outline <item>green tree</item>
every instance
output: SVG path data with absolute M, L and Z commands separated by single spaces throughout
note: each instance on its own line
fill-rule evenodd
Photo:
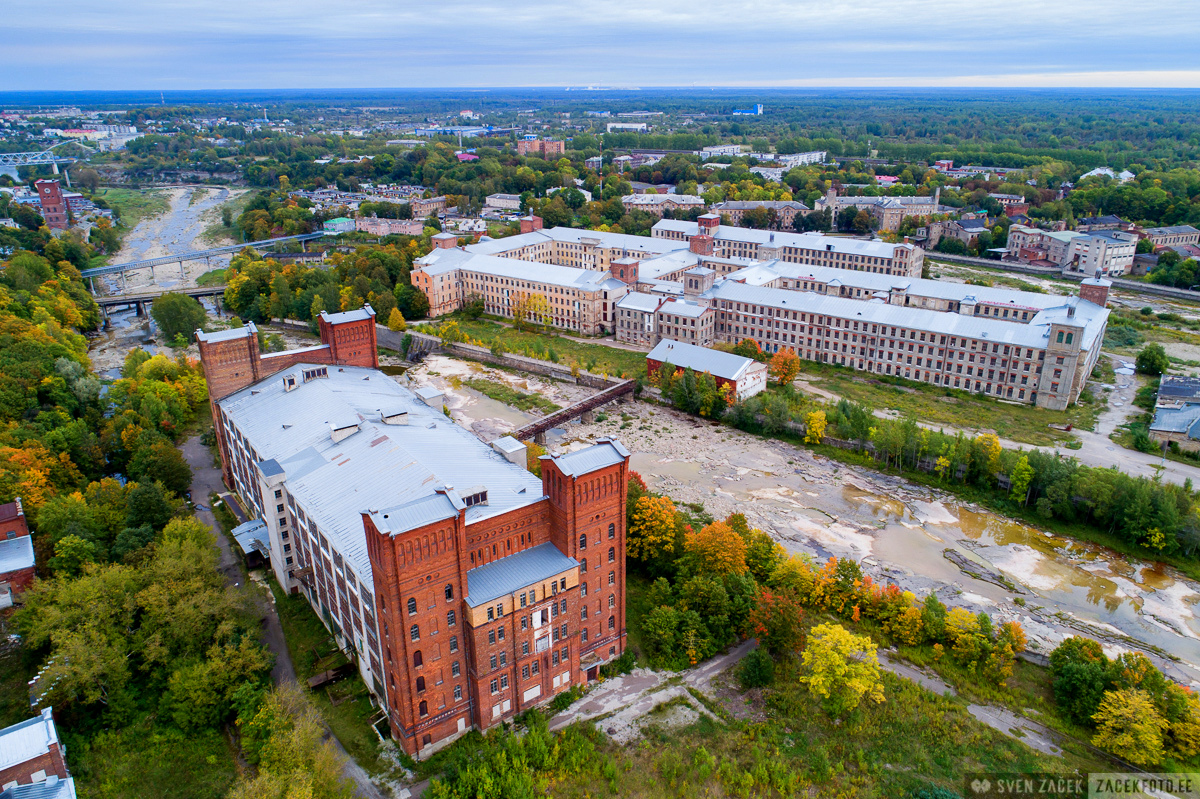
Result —
M 151 315 L 166 339 L 173 340 L 178 334 L 190 339 L 196 330 L 202 328 L 206 317 L 206 312 L 197 300 L 187 295 L 172 292 L 168 292 L 155 299 L 151 309 Z
M 129 474 L 140 483 L 158 481 L 168 490 L 180 495 L 190 490 L 193 475 L 191 469 L 178 449 L 169 440 L 159 439 L 158 441 L 138 449 L 129 463 Z
M 1151 375 L 1161 375 L 1166 372 L 1170 364 L 1169 359 L 1162 345 L 1156 342 L 1145 345 L 1138 353 L 1135 360 L 1136 370 L 1140 373 Z
M 1029 465 L 1029 459 L 1027 455 L 1022 455 L 1014 467 L 1010 476 L 1011 484 L 1011 494 L 1021 501 L 1023 505 L 1027 503 L 1029 490 L 1031 484 L 1035 475 L 1033 468 Z

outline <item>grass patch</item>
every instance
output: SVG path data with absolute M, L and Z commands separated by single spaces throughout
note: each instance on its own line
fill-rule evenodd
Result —
M 148 720 L 124 729 L 102 732 L 89 743 L 68 740 L 69 766 L 77 782 L 79 795 L 99 799 L 125 799 L 129 797 L 161 797 L 165 799 L 221 799 L 233 785 L 237 771 L 230 743 L 220 731 L 210 730 L 186 735 L 178 731 L 159 728 Z
M 236 243 L 236 230 L 232 227 L 225 227 L 222 223 L 221 219 L 224 208 L 229 208 L 234 222 L 239 217 L 255 194 L 250 190 L 217 206 L 204 214 L 206 218 L 213 218 L 213 222 L 207 226 L 200 236 L 201 240 L 212 246 L 217 246 Z
M 325 722 L 351 757 L 372 775 L 389 775 L 392 766 L 381 756 L 380 740 L 370 725 L 379 712 L 371 703 L 369 692 L 357 673 L 309 694 Z M 286 595 L 272 577 L 269 582 L 298 681 L 303 684 L 313 675 L 349 662 L 306 599 L 300 595 Z
M 488 347 L 500 340 L 508 352 L 551 360 L 550 353 L 557 357 L 559 363 L 567 366 L 577 364 L 588 371 L 627 378 L 633 378 L 645 373 L 645 353 L 610 347 L 600 343 L 590 343 L 573 340 L 554 333 L 536 333 L 516 330 L 511 327 L 486 319 L 473 320 L 456 319 L 462 332 L 474 339 L 482 340 Z
M 228 269 L 224 268 L 214 269 L 204 273 L 197 277 L 196 282 L 198 287 L 219 286 L 226 283 Z
M 478 378 L 461 379 L 462 384 L 483 394 L 493 399 L 523 411 L 538 410 L 546 414 L 561 410 L 560 406 L 539 395 L 522 392 L 506 384 Z
M 158 191 L 144 191 L 116 188 L 106 188 L 97 193 L 109 206 L 117 211 L 121 224 L 126 230 L 130 230 L 145 218 L 163 214 L 169 210 L 169 202 L 165 193 Z
M 1102 407 L 1100 403 L 1074 405 L 1062 412 L 1024 405 L 1010 404 L 962 391 L 954 391 L 896 378 L 882 378 L 828 365 L 805 361 L 800 375 L 816 387 L 877 410 L 890 409 L 898 412 L 901 417 L 911 417 L 931 425 L 943 424 L 968 430 L 992 430 L 1000 437 L 1034 445 L 1052 445 L 1072 439 L 1070 433 L 1049 427 L 1050 424 L 1069 425 L 1091 430 Z

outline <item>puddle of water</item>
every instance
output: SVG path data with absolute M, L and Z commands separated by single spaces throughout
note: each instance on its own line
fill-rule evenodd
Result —
M 391 376 L 399 376 L 404 374 L 409 368 L 408 366 L 390 365 L 381 365 L 378 369 L 385 374 Z

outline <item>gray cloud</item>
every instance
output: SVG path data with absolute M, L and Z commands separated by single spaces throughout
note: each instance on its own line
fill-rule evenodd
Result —
M 683 0 L 582 0 L 567 4 L 536 0 L 451 0 L 437 4 L 375 0 L 350 0 L 334 4 L 312 0 L 254 0 L 240 5 L 223 0 L 114 0 L 101 4 L 70 0 L 50 6 L 28 0 L 9 0 L 2 48 L 8 89 L 50 89 L 332 87 L 639 85 L 1106 85 L 1200 86 L 1200 51 L 1182 44 L 1200 35 L 1200 17 L 1181 13 L 1177 0 L 1143 0 L 1133 15 L 1128 4 L 1111 0 L 1080 1 L 1011 0 L 1002 7 L 981 7 L 956 0 L 713 0 L 705 5 Z

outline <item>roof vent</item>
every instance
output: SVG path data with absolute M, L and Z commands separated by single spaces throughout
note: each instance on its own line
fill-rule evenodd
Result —
M 315 379 L 328 378 L 328 371 L 327 367 L 319 367 L 311 369 L 306 369 L 302 371 L 303 382 L 307 383 L 308 382 Z
M 381 411 L 381 418 L 383 423 L 387 425 L 408 425 L 408 412 L 403 410 L 389 410 L 387 411 Z
M 359 431 L 359 424 L 356 420 L 355 422 L 331 423 L 330 425 L 332 442 L 337 443 L 345 439 Z
M 290 374 L 283 377 L 282 381 L 285 392 L 289 392 L 297 387 L 296 376 Z

